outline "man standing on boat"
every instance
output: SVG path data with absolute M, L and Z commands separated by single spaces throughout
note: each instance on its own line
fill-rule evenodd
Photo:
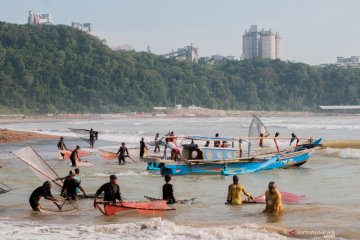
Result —
M 155 143 L 155 147 L 154 152 L 158 152 L 156 151 L 160 152 L 160 146 L 159 137 L 159 133 L 156 133 L 156 135 L 154 139 Z
M 65 150 L 67 150 L 67 148 L 64 142 L 64 137 L 60 137 L 60 140 L 57 145 L 59 151 L 62 157 L 63 160 L 65 156 L 66 155 L 62 152 Z
M 142 159 L 144 155 L 145 152 L 145 148 L 147 151 L 148 149 L 144 141 L 144 139 L 142 136 L 140 143 L 140 158 Z
M 97 191 L 95 195 L 94 204 L 94 208 L 97 208 L 97 199 L 102 192 L 104 192 L 104 197 L 103 201 L 105 202 L 109 202 L 116 203 L 116 200 L 123 201 L 121 196 L 120 189 L 119 185 L 117 183 L 117 179 L 116 175 L 110 175 L 110 182 L 103 184 Z
M 122 142 L 122 144 L 118 151 L 116 155 L 120 156 L 118 157 L 119 165 L 122 164 L 122 161 L 124 165 L 125 164 L 125 160 L 126 156 L 129 156 L 129 153 L 127 147 L 125 146 L 125 142 Z
M 291 136 L 290 145 L 291 147 L 292 142 L 296 140 L 296 142 L 295 151 L 298 147 L 298 146 L 300 139 L 294 134 L 296 133 L 292 133 Z
M 42 186 L 39 187 L 34 190 L 31 195 L 29 199 L 29 202 L 31 206 L 34 211 L 40 211 L 41 207 L 39 204 L 41 197 L 43 197 L 48 200 L 52 201 L 57 205 L 60 210 L 61 206 L 56 203 L 58 200 L 58 199 L 53 197 L 51 191 L 51 189 L 52 185 L 50 181 L 45 181 Z
M 219 140 L 215 140 L 214 143 L 214 147 L 220 147 L 220 141 Z M 219 137 L 219 133 L 216 133 L 215 136 L 215 138 L 218 138 Z
M 242 200 L 241 193 L 245 194 L 245 195 L 251 199 L 253 199 L 253 198 L 250 193 L 248 193 L 245 189 L 243 185 L 239 184 L 239 177 L 236 175 L 234 175 L 233 178 L 233 184 L 229 185 L 228 190 L 227 200 L 227 204 L 236 205 L 242 205 Z
M 268 190 L 265 193 L 266 203 L 266 207 L 264 211 L 263 212 L 267 213 L 271 213 L 275 215 L 277 215 L 283 211 L 282 201 L 282 197 L 281 194 L 276 188 L 275 182 L 270 182 L 268 186 Z

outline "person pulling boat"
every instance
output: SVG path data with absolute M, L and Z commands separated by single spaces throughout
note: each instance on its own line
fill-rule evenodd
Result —
M 94 208 L 97 209 L 97 199 L 102 192 L 104 192 L 104 197 L 103 201 L 105 202 L 109 202 L 116 203 L 116 200 L 119 200 L 121 203 L 123 200 L 121 196 L 119 184 L 117 184 L 117 179 L 116 175 L 110 175 L 110 180 L 109 182 L 102 185 L 96 192 L 94 200 Z
M 239 184 L 239 177 L 236 175 L 234 175 L 233 178 L 233 184 L 229 185 L 228 190 L 227 200 L 227 204 L 236 205 L 242 205 L 242 200 L 241 193 L 245 194 L 245 195 L 251 199 L 253 199 L 252 195 L 246 191 L 246 190 L 243 185 Z
M 73 200 L 77 200 L 77 189 L 78 189 L 82 192 L 85 198 L 87 196 L 84 190 L 80 185 L 80 182 L 75 179 L 74 178 L 75 175 L 73 171 L 70 171 L 64 182 L 61 192 L 61 196 L 63 196 L 68 199 Z
M 51 192 L 52 185 L 50 181 L 45 181 L 42 186 L 39 187 L 34 190 L 30 196 L 29 201 L 30 205 L 34 211 L 40 211 L 41 207 L 39 203 L 39 202 L 42 196 L 43 197 L 48 200 L 53 202 L 60 210 L 61 208 L 60 204 L 55 203 L 59 200 L 53 196 Z
M 57 145 L 59 151 L 62 157 L 63 160 L 65 158 L 65 154 L 62 152 L 65 150 L 67 150 L 67 148 L 64 142 L 64 137 L 60 137 L 60 139 Z
M 166 182 L 163 186 L 163 200 L 166 200 L 167 202 L 167 204 L 172 204 L 177 203 L 176 198 L 175 200 L 173 186 L 170 182 L 171 182 L 171 175 L 166 175 L 165 178 L 165 182 Z
M 70 159 L 73 167 L 77 166 L 77 161 L 79 162 L 81 161 L 79 156 L 78 153 L 80 149 L 80 147 L 78 144 L 75 149 L 72 152 L 70 156 Z
M 268 184 L 268 189 L 265 193 L 266 202 L 266 206 L 265 210 L 262 211 L 265 213 L 271 213 L 275 215 L 277 215 L 283 212 L 282 200 L 282 196 L 280 192 L 276 189 L 276 185 L 273 181 Z
M 124 165 L 126 163 L 125 159 L 126 157 L 130 157 L 129 155 L 128 148 L 126 146 L 125 142 L 122 142 L 122 143 L 116 155 L 118 155 L 119 166 L 123 162 Z
M 298 146 L 300 139 L 294 134 L 296 133 L 292 133 L 291 136 L 291 138 L 289 146 L 291 146 L 292 142 L 296 140 L 295 151 L 298 147 Z

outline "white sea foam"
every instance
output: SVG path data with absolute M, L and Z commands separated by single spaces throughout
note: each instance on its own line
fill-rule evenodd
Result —
M 343 159 L 360 159 L 360 149 L 345 148 L 345 149 L 330 148 L 326 148 L 323 152 L 324 154 L 329 156 L 336 157 Z
M 0 239 L 37 239 L 41 238 L 46 239 L 91 239 L 135 239 L 139 240 L 158 239 L 174 239 L 178 240 L 189 239 L 205 239 L 209 240 L 216 239 L 270 239 L 286 239 L 286 237 L 278 234 L 267 231 L 255 224 L 247 224 L 235 226 L 213 226 L 195 227 L 176 224 L 172 222 L 164 220 L 160 218 L 153 218 L 146 222 L 142 222 L 119 224 L 95 225 L 92 226 L 72 224 L 64 225 L 47 224 L 32 222 L 14 222 L 4 221 L 0 222 Z

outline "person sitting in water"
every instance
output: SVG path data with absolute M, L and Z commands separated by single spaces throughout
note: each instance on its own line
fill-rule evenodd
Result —
M 119 166 L 123 162 L 124 165 L 126 163 L 125 160 L 126 157 L 130 155 L 129 154 L 127 147 L 125 146 L 125 142 L 122 142 L 121 146 L 118 151 L 116 155 L 118 155 Z
M 53 197 L 51 191 L 52 185 L 50 181 L 45 181 L 42 186 L 39 187 L 34 190 L 31 195 L 29 199 L 30 206 L 31 206 L 34 211 L 40 211 L 41 207 L 39 204 L 41 197 L 43 197 L 48 200 L 51 201 L 53 201 L 59 208 L 60 210 L 61 206 L 56 203 L 58 200 L 58 199 Z
M 163 186 L 163 200 L 167 200 L 167 204 L 173 204 L 177 202 L 174 196 L 174 194 L 173 185 L 169 182 L 171 182 L 171 175 L 165 175 L 165 182 L 166 182 Z
M 220 147 L 220 141 L 216 140 L 215 142 L 214 140 L 214 147 Z M 215 136 L 215 138 L 218 138 L 219 137 L 219 133 L 216 133 Z
M 84 190 L 80 185 L 80 183 L 76 180 L 74 178 L 75 174 L 71 171 L 69 172 L 69 176 L 67 176 L 64 182 L 61 192 L 61 196 L 65 196 L 67 199 L 76 200 L 77 198 L 77 193 L 76 189 L 79 188 L 83 193 L 85 197 L 87 196 Z
M 60 139 L 57 145 L 58 149 L 59 150 L 62 157 L 63 160 L 65 156 L 66 155 L 62 152 L 65 150 L 67 150 L 67 148 L 64 142 L 64 137 L 60 137 Z
M 282 197 L 281 194 L 276 188 L 275 182 L 270 182 L 268 186 L 268 189 L 265 193 L 266 202 L 266 207 L 264 211 L 262 212 L 271 213 L 277 215 L 283 211 L 282 200 L 281 201 Z
M 145 148 L 147 151 L 148 149 L 144 141 L 144 139 L 142 136 L 140 143 L 140 158 L 143 158 L 145 152 Z
M 160 152 L 160 146 L 159 137 L 159 133 L 156 133 L 156 135 L 154 139 L 155 143 L 155 147 L 154 152 L 158 152 L 156 151 Z
M 77 161 L 79 162 L 81 161 L 79 157 L 78 152 L 80 150 L 80 146 L 78 144 L 75 149 L 72 152 L 70 156 L 70 159 L 73 167 L 77 166 Z
M 228 204 L 235 205 L 242 205 L 242 200 L 241 193 L 245 194 L 245 195 L 251 199 L 253 199 L 253 198 L 250 193 L 248 193 L 245 189 L 243 185 L 239 184 L 239 177 L 236 175 L 234 175 L 233 178 L 233 184 L 229 185 L 228 189 L 227 202 Z
M 120 188 L 118 184 L 117 183 L 117 179 L 116 175 L 110 175 L 110 182 L 103 184 L 96 192 L 94 202 L 94 208 L 97 208 L 97 199 L 102 192 L 104 192 L 104 199 L 102 199 L 106 202 L 111 202 L 116 203 L 116 200 L 123 201 L 122 196 L 121 198 Z

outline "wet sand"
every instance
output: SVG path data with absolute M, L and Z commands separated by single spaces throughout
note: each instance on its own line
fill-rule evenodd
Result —
M 0 129 L 0 144 L 14 143 L 26 141 L 31 140 L 40 140 L 55 139 L 59 137 L 55 136 L 54 136 L 36 133 L 23 131 L 19 131 L 4 129 Z

